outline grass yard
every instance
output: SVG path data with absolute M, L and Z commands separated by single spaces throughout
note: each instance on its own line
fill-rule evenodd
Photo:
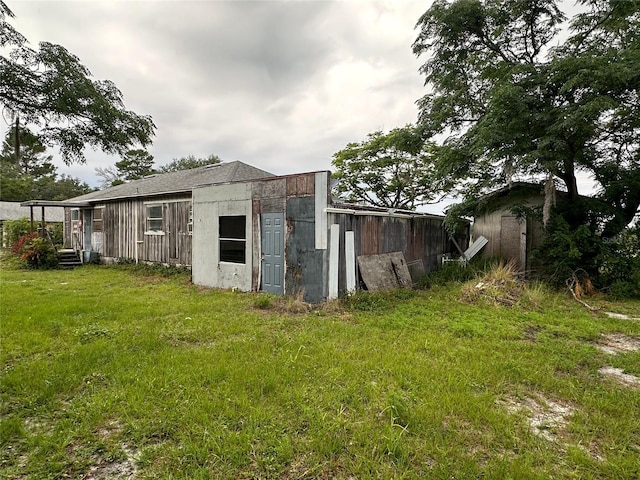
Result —
M 530 478 L 631 479 L 640 477 L 640 387 L 633 379 L 640 376 L 640 352 L 632 348 L 640 338 L 640 321 L 593 314 L 570 297 L 535 287 L 513 306 L 461 302 L 463 285 L 381 295 L 358 295 L 346 306 L 328 306 L 302 313 L 285 313 L 271 297 L 197 288 L 181 275 L 168 278 L 145 276 L 120 268 L 88 266 L 71 271 L 19 271 L 5 264 L 1 272 L 1 401 L 0 477 L 13 479 L 112 478 L 230 479 L 495 478 Z M 633 317 L 640 317 L 640 302 L 607 303 L 602 297 L 587 302 Z M 627 385 L 599 370 L 609 366 L 626 374 Z M 632 347 L 615 349 L 615 339 L 625 339 Z M 596 344 L 611 344 L 608 352 Z

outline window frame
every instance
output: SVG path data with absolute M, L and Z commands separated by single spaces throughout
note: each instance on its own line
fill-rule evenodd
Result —
M 239 265 L 247 265 L 247 215 L 220 215 L 218 218 L 218 231 L 219 235 L 218 242 L 218 259 L 219 263 L 223 263 Z M 238 233 L 231 230 L 239 225 L 226 225 L 223 232 L 223 221 L 232 218 L 242 219 L 242 236 L 239 236 Z M 235 253 L 242 251 L 242 258 L 234 259 Z M 242 248 L 227 248 L 231 245 L 242 246 Z
M 157 203 L 153 203 L 145 204 L 145 235 L 164 235 L 164 205 L 161 201 Z M 151 210 L 159 207 L 160 211 L 160 216 L 151 216 Z M 157 227 L 158 220 L 160 223 L 160 228 L 153 227 L 151 222 L 155 222 Z
M 105 206 L 98 206 L 93 208 L 92 213 L 92 232 L 100 232 L 100 233 L 104 231 L 104 212 Z M 100 212 L 100 218 L 96 219 L 95 213 Z M 96 229 L 97 222 L 99 225 L 99 229 Z

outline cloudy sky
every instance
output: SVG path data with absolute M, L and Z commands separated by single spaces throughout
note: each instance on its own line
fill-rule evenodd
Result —
M 418 72 L 420 61 L 412 54 L 411 45 L 417 35 L 414 26 L 431 2 L 395 0 L 381 1 L 107 1 L 7 1 L 16 16 L 12 23 L 34 45 L 43 40 L 60 44 L 79 57 L 97 79 L 111 79 L 122 91 L 127 109 L 152 116 L 158 128 L 151 151 L 159 165 L 181 156 L 218 154 L 224 161 L 240 160 L 277 174 L 330 169 L 332 155 L 350 142 L 363 140 L 371 131 L 389 129 L 416 121 L 416 101 L 424 92 L 423 79 Z M 117 158 L 89 150 L 87 165 L 61 166 L 59 172 L 74 175 L 93 185 L 99 184 L 93 168 L 114 164 Z
M 77 55 L 97 79 L 111 79 L 123 93 L 126 107 L 140 114 L 151 115 L 158 128 L 151 151 L 158 166 L 187 155 L 203 157 L 214 153 L 226 161 L 240 160 L 277 174 L 330 169 L 332 155 L 350 142 L 363 141 L 369 132 L 392 129 L 417 120 L 416 100 L 426 93 L 418 68 L 422 62 L 413 55 L 411 47 L 416 35 L 415 25 L 432 0 L 252 1 L 132 1 L 56 1 L 7 0 L 16 16 L 11 22 L 35 47 L 40 40 L 58 43 Z M 119 158 L 88 150 L 87 164 L 66 166 L 58 160 L 59 172 L 78 177 L 95 187 L 100 184 L 94 167 L 113 165 Z M 440 214 L 443 205 L 427 207 L 426 211 Z M 570 11 L 576 9 L 573 0 L 567 0 L 563 6 Z M 588 185 L 588 179 L 581 178 L 581 184 Z

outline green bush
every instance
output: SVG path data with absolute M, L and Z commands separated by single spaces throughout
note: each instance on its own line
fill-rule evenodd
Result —
M 604 243 L 600 254 L 597 258 L 598 270 L 598 284 L 614 298 L 640 298 L 640 226 L 626 229 L 610 241 Z
M 62 246 L 64 242 L 63 225 L 62 223 L 55 223 L 49 228 L 54 245 Z
M 26 217 L 16 220 L 8 220 L 3 223 L 3 228 L 6 233 L 7 246 L 11 248 L 19 239 L 30 232 L 30 220 Z
M 23 247 L 20 256 L 30 267 L 43 269 L 54 268 L 58 266 L 59 260 L 56 252 L 53 246 L 47 238 L 37 237 L 23 242 Z
M 617 236 L 609 240 L 602 239 L 598 233 L 585 224 L 573 230 L 561 217 L 556 217 L 547 228 L 547 235 L 542 246 L 534 252 L 535 258 L 544 279 L 557 286 L 564 286 L 566 281 L 578 272 L 584 272 L 597 289 L 608 293 L 617 298 L 640 298 L 640 227 L 636 226 L 625 229 Z

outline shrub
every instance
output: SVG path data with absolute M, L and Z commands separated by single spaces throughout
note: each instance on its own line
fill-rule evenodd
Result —
M 566 281 L 580 272 L 598 289 L 609 293 L 616 298 L 640 298 L 640 227 L 636 226 L 626 229 L 610 240 L 604 240 L 586 225 L 573 229 L 560 217 L 556 217 L 547 229 L 547 235 L 542 246 L 534 252 L 536 259 L 541 266 L 542 277 L 554 285 L 564 287 Z
M 26 246 L 34 239 L 38 237 L 38 234 L 34 232 L 35 233 L 27 233 L 20 236 L 16 241 L 12 243 L 11 252 L 16 255 L 21 256 L 25 251 Z
M 52 239 L 55 245 L 62 246 L 64 242 L 63 225 L 62 223 L 56 223 L 51 226 L 50 230 Z
M 27 265 L 34 268 L 41 268 L 45 269 L 50 268 L 54 268 L 58 266 L 58 256 L 53 246 L 47 238 L 36 237 L 25 243 L 20 257 L 27 262 Z
M 603 290 L 607 291 L 613 298 L 640 298 L 640 226 L 626 229 L 608 242 L 604 243 L 603 248 L 597 259 L 598 269 L 598 282 Z
M 30 232 L 30 220 L 26 217 L 16 220 L 8 220 L 3 223 L 3 228 L 6 233 L 6 239 L 8 247 L 13 247 L 18 240 L 22 237 Z

